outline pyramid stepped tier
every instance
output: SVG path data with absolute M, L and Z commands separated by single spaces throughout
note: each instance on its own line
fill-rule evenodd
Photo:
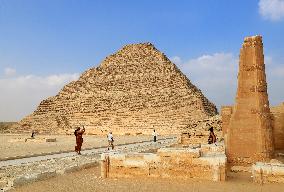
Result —
M 85 125 L 87 133 L 100 134 L 110 130 L 117 134 L 134 133 L 150 133 L 154 127 L 160 133 L 180 133 L 181 129 L 190 125 L 191 121 L 195 120 L 208 118 L 217 114 L 217 109 L 208 99 L 204 97 L 200 90 L 190 82 L 187 78 L 164 54 L 160 52 L 150 43 L 126 45 L 116 53 L 108 57 L 96 68 L 92 68 L 84 72 L 77 81 L 72 82 L 68 84 L 55 96 L 42 101 L 36 110 L 31 114 L 19 122 L 15 128 L 17 130 L 26 131 L 37 130 L 41 132 L 59 133 L 72 132 L 75 126 Z

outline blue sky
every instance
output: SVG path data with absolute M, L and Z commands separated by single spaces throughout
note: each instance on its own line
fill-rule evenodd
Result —
M 0 97 L 0 120 L 18 120 L 32 112 L 41 100 L 57 93 L 64 84 L 77 78 L 79 74 L 89 68 L 97 66 L 107 56 L 128 43 L 151 42 L 177 64 L 193 83 L 197 85 L 210 100 L 218 106 L 232 104 L 235 96 L 238 59 L 239 50 L 244 37 L 261 33 L 263 37 L 269 88 L 270 101 L 273 106 L 284 101 L 284 89 L 281 83 L 284 79 L 284 0 L 278 0 L 191 0 L 145 0 L 135 1 L 125 0 L 121 1 L 105 0 L 0 0 L 0 90 L 4 90 Z

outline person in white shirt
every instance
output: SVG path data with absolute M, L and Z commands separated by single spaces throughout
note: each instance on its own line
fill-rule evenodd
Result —
M 154 139 L 154 143 L 155 142 L 157 141 L 157 133 L 154 128 L 152 135 Z
M 113 145 L 114 140 L 113 137 L 112 132 L 109 132 L 108 136 L 107 134 L 108 144 L 108 151 L 110 146 L 113 150 L 114 148 L 114 143 Z

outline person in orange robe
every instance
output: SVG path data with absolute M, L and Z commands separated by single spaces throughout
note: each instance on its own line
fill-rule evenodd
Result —
M 79 154 L 77 155 L 81 155 L 81 149 L 83 141 L 83 139 L 82 135 L 84 134 L 85 130 L 84 125 L 82 130 L 79 128 L 76 129 L 74 133 L 74 134 L 76 137 L 76 142 L 75 151 Z

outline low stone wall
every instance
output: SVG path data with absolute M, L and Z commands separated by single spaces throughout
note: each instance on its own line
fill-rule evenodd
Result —
M 217 181 L 222 181 L 226 180 L 226 157 L 223 152 L 207 153 L 207 155 L 203 155 L 202 148 L 160 148 L 157 153 L 105 153 L 101 155 L 101 173 L 102 177 L 112 177 L 119 178 L 124 177 L 128 178 L 135 177 L 142 177 L 183 178 L 183 179 L 194 178 Z
M 284 183 L 284 164 L 280 163 L 266 163 L 258 162 L 252 166 L 253 180 L 254 182 L 259 183 Z

